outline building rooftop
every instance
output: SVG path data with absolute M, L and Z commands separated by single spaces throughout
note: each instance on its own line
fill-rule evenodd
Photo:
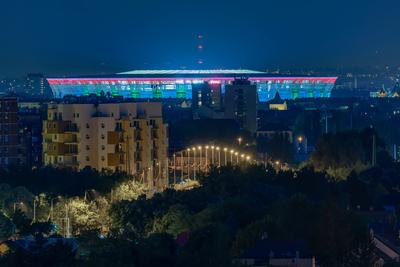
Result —
M 245 69 L 226 69 L 196 70 L 190 70 L 184 69 L 182 70 L 134 70 L 125 72 L 117 73 L 119 75 L 180 75 L 195 74 L 199 75 L 210 74 L 225 74 L 237 75 L 260 74 L 267 74 L 264 72 Z
M 305 241 L 299 240 L 260 240 L 255 246 L 244 252 L 244 254 L 239 258 L 248 259 L 259 259 L 280 258 L 294 258 L 298 256 L 302 258 L 306 257 L 310 257 L 308 246 Z

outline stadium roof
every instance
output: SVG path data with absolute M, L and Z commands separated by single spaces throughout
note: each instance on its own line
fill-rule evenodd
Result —
M 134 70 L 126 72 L 118 73 L 116 74 L 121 75 L 182 75 L 193 74 L 197 75 L 212 74 L 226 74 L 237 75 L 260 74 L 267 74 L 264 72 L 245 69 L 223 69 L 201 70 L 189 70 L 183 69 L 185 70 Z

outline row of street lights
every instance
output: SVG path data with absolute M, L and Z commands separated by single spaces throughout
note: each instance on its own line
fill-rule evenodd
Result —
M 195 146 L 187 149 L 180 152 L 180 156 L 181 158 L 179 166 L 181 171 L 181 176 L 183 179 L 185 169 L 187 170 L 187 178 L 190 179 L 191 177 L 191 169 L 192 167 L 193 177 L 195 180 L 197 172 L 203 170 L 207 170 L 210 166 L 214 165 L 219 167 L 223 164 L 224 166 L 228 165 L 228 153 L 230 156 L 230 164 L 234 164 L 238 165 L 242 162 L 246 163 L 251 163 L 251 156 L 247 154 L 241 153 L 232 149 L 228 149 L 227 147 L 223 147 L 211 145 L 204 146 Z M 173 154 L 173 164 L 174 182 L 176 182 L 176 171 L 177 167 L 176 160 L 176 154 Z M 187 161 L 184 160 L 184 151 L 186 151 L 186 155 Z M 221 160 L 221 152 L 223 152 L 223 160 Z M 193 158 L 193 161 L 191 162 L 190 158 Z M 185 167 L 185 162 L 187 166 Z

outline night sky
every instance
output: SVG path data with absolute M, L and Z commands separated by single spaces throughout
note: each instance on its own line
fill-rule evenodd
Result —
M 50 75 L 107 73 L 137 69 L 172 68 L 199 68 L 195 61 L 200 57 L 205 61 L 201 68 L 246 68 L 264 70 L 268 68 L 309 68 L 393 65 L 400 63 L 400 0 L 246 0 L 189 0 L 183 1 L 161 0 L 5 0 L 1 4 L 0 15 L 0 76 L 22 76 L 29 72 L 40 72 Z M 200 33 L 204 36 L 202 56 L 197 52 L 197 37 Z

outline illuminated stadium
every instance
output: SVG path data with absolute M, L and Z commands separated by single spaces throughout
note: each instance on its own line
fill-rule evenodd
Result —
M 162 98 L 174 98 L 191 99 L 193 85 L 207 83 L 211 85 L 214 90 L 218 90 L 223 94 L 225 90 L 225 85 L 230 83 L 238 78 L 246 78 L 257 85 L 259 101 L 264 102 L 273 98 L 278 91 L 282 99 L 329 97 L 337 77 L 277 76 L 273 76 L 264 72 L 240 69 L 237 70 L 137 70 L 104 76 L 94 76 L 63 78 L 49 78 L 48 81 L 53 92 L 54 97 L 61 98 L 67 95 L 72 95 L 81 96 L 93 94 L 101 95 L 104 94 L 129 98 L 143 99 Z

